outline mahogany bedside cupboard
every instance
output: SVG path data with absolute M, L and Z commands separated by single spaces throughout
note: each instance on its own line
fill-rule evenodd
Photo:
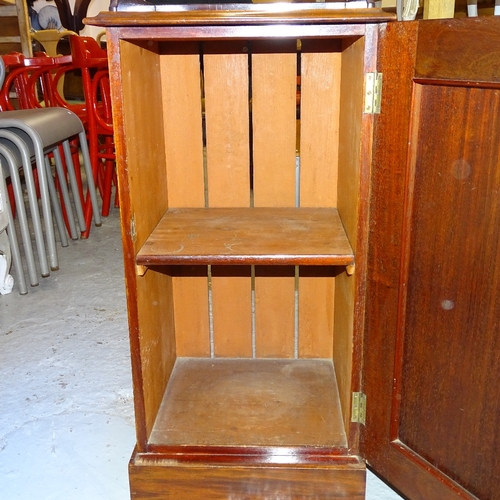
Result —
M 297 4 L 162 12 L 159 3 L 145 12 L 105 12 L 86 22 L 106 27 L 116 141 L 137 434 L 137 442 L 129 468 L 132 499 L 330 499 L 364 499 L 366 463 L 410 500 L 500 499 L 500 258 L 500 18 L 486 17 L 400 23 L 378 8 L 346 9 L 334 4 Z

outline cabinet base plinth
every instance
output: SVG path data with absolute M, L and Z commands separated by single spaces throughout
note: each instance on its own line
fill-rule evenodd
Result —
M 132 500 L 145 499 L 205 500 L 250 499 L 268 500 L 321 499 L 333 500 L 338 499 L 361 500 L 365 499 L 365 467 L 363 463 L 275 464 L 212 464 L 205 462 L 181 462 L 176 460 L 164 459 L 155 454 L 142 454 L 134 452 L 129 465 L 129 474 Z

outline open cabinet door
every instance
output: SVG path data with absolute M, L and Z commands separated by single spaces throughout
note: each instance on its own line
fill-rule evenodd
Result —
M 367 397 L 367 421 L 362 433 L 362 453 L 370 466 L 410 500 L 442 500 L 463 498 L 500 499 L 500 80 L 500 18 L 475 18 L 389 24 L 380 37 L 379 71 L 383 73 L 382 113 L 376 117 L 373 157 L 366 328 L 364 343 L 363 390 Z

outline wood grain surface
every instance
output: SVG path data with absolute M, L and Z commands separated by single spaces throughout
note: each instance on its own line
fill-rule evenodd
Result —
M 137 263 L 146 265 L 179 264 L 270 264 L 283 265 L 298 264 L 321 265 L 346 265 L 352 263 L 354 257 L 336 209 L 332 208 L 295 208 L 251 208 L 169 209 L 161 220 L 153 233 L 137 255 Z
M 325 360 L 263 360 L 178 358 L 149 442 L 158 449 L 158 445 L 215 446 L 284 446 L 341 447 L 346 446 L 346 437 L 341 415 L 332 361 Z

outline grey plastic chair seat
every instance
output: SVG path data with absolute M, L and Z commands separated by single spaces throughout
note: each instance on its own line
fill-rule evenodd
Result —
M 40 189 L 42 193 L 42 208 L 45 226 L 50 266 L 53 270 L 58 269 L 58 262 L 54 231 L 52 223 L 49 192 L 51 180 L 47 174 L 46 154 L 53 151 L 56 162 L 56 169 L 63 170 L 59 155 L 58 146 L 62 145 L 64 150 L 71 184 L 75 195 L 78 191 L 76 179 L 70 149 L 69 139 L 78 136 L 87 178 L 87 187 L 93 208 L 94 222 L 98 226 L 101 222 L 89 154 L 84 128 L 79 118 L 72 112 L 64 108 L 39 108 L 28 110 L 5 111 L 0 113 L 0 129 L 7 130 L 16 133 L 25 143 L 35 160 L 39 174 Z M 86 229 L 81 205 L 77 211 L 81 232 Z
M 79 134 L 83 130 L 83 126 L 79 118 L 71 111 L 65 108 L 54 107 L 50 108 L 38 108 L 26 110 L 3 111 L 0 115 L 1 120 L 18 120 L 26 122 L 37 131 L 40 139 L 46 148 L 60 144 L 63 140 Z
M 24 176 L 39 259 L 40 268 L 42 276 L 48 276 L 50 272 L 46 255 L 44 239 L 38 207 L 38 203 L 31 161 L 31 152 L 24 141 L 15 133 L 7 129 L 0 129 L 0 155 L 0 159 L 4 159 L 2 166 L 5 178 L 10 177 L 18 210 L 18 216 L 25 252 L 30 280 L 32 286 L 38 285 L 38 279 L 31 246 L 30 231 L 24 205 L 24 193 L 19 174 L 19 169 L 23 169 Z M 61 206 L 57 197 L 56 189 L 52 177 L 51 169 L 46 157 L 47 175 L 48 183 L 51 200 L 62 246 L 68 246 Z M 76 240 L 78 236 L 64 173 L 61 166 L 57 169 L 62 201 L 67 214 L 71 237 Z M 75 182 L 76 195 L 75 203 L 82 213 L 81 201 L 78 195 L 78 187 Z M 7 149 L 9 153 L 7 157 L 3 152 Z M 56 164 L 61 162 L 60 157 Z

